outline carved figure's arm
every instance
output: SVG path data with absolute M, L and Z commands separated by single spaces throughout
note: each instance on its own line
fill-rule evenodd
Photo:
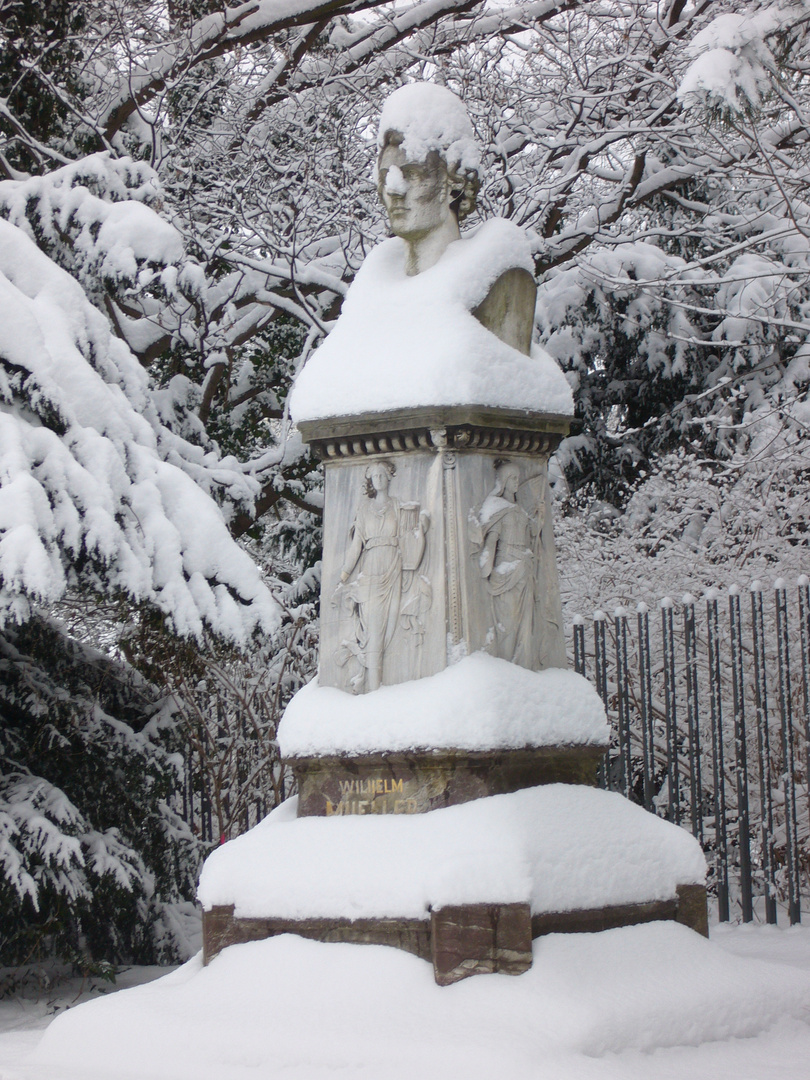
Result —
M 364 544 L 362 537 L 355 523 L 351 528 L 350 532 L 351 540 L 340 576 L 340 583 L 344 584 L 356 566 L 362 552 Z
M 479 557 L 479 566 L 483 577 L 487 578 L 491 576 L 495 561 L 500 530 L 497 524 L 487 531 L 483 547 L 480 552 Z

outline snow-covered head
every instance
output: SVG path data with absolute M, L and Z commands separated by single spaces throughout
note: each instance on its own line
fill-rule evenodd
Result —
M 431 170 L 445 168 L 452 191 L 452 208 L 458 220 L 462 221 L 473 211 L 480 181 L 481 154 L 470 119 L 462 101 L 447 88 L 433 83 L 423 82 L 409 84 L 399 88 L 386 100 L 381 114 L 377 144 L 378 153 L 375 177 L 382 200 L 386 189 L 396 193 L 401 171 L 401 162 L 424 166 Z M 384 156 L 387 149 L 399 148 L 400 163 L 385 168 Z
M 517 464 L 507 460 L 498 460 L 495 465 L 495 483 L 492 494 L 499 496 L 509 496 L 514 497 L 520 485 L 520 470 Z

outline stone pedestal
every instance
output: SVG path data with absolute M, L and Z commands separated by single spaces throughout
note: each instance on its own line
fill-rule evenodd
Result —
M 297 818 L 426 813 L 556 783 L 593 787 L 607 734 L 601 702 L 577 675 L 543 670 L 566 666 L 547 476 L 547 458 L 570 428 L 570 419 L 494 409 L 422 409 L 301 424 L 302 434 L 326 463 L 319 686 L 301 691 L 305 734 L 288 741 L 286 763 L 294 769 L 299 791 Z M 484 972 L 522 973 L 531 965 L 532 939 L 550 932 L 593 931 L 658 919 L 674 919 L 706 934 L 706 894 L 696 875 L 664 901 L 627 889 L 637 902 L 592 907 L 594 890 L 580 889 L 581 903 L 571 899 L 497 903 L 473 889 L 468 903 L 429 906 L 416 918 L 413 904 L 393 918 L 397 903 L 382 902 L 386 917 L 352 918 L 341 910 L 319 918 L 279 918 L 283 903 L 257 903 L 254 890 L 245 912 L 263 917 L 240 917 L 224 899 L 241 895 L 238 886 L 220 893 L 203 916 L 205 963 L 227 945 L 290 932 L 321 941 L 390 944 L 431 961 L 439 985 Z M 577 880 L 589 825 L 585 832 L 555 853 L 553 865 L 565 880 Z M 471 734 L 462 721 L 477 708 L 477 694 L 486 693 L 491 723 Z M 466 674 L 482 663 L 506 668 L 471 695 Z M 559 819 L 560 793 L 548 805 L 554 840 L 567 837 L 568 823 Z M 351 727 L 347 702 L 362 703 L 363 729 Z M 415 708 L 430 710 L 431 727 L 409 726 Z M 358 833 L 335 821 L 330 845 Z M 533 839 L 549 827 L 543 811 L 528 826 Z M 373 734 L 378 703 L 388 722 L 384 738 Z M 511 727 L 516 703 L 534 725 Z M 400 683 L 427 687 L 424 694 L 392 690 Z M 526 730 L 526 745 L 508 745 L 515 730 Z M 367 867 L 382 850 L 374 847 L 358 864 Z M 363 835 L 378 836 L 377 825 L 363 822 Z M 445 855 L 450 867 L 459 856 L 454 848 Z M 359 911 L 356 897 L 346 902 L 347 911 Z M 272 868 L 284 878 L 283 860 Z M 408 880 L 421 880 L 418 865 Z M 487 651 L 498 660 L 472 655 Z M 420 741 L 413 731 L 431 732 Z
M 299 799 L 297 816 L 421 813 L 491 795 L 502 794 L 547 783 L 595 784 L 598 766 L 604 755 L 604 747 L 598 746 L 545 747 L 471 752 L 459 750 L 426 752 L 369 754 L 361 757 L 316 757 L 288 759 L 297 780 Z
M 679 886 L 675 899 L 638 904 L 610 905 L 602 908 L 532 914 L 528 904 L 472 904 L 444 907 L 431 911 L 429 918 L 322 919 L 238 918 L 232 906 L 215 907 L 203 912 L 203 958 L 206 965 L 224 948 L 289 932 L 315 941 L 391 945 L 433 963 L 435 980 L 445 986 L 474 974 L 492 973 L 521 974 L 531 966 L 533 939 L 552 933 L 594 933 L 619 927 L 662 920 L 673 920 L 708 938 L 708 912 L 705 886 L 692 884 Z
M 436 673 L 461 656 L 480 650 L 534 670 L 566 666 L 565 651 L 547 473 L 548 457 L 571 427 L 571 418 L 522 414 L 498 408 L 456 408 L 414 410 L 300 424 L 302 435 L 325 461 L 326 478 L 319 684 L 359 693 Z M 374 495 L 382 485 L 388 492 L 384 510 Z
M 507 904 L 481 904 L 442 908 L 431 913 L 431 954 L 436 982 L 440 985 L 448 985 L 475 974 L 497 973 L 519 975 L 528 970 L 532 963 L 532 918 L 529 904 L 520 903 Z

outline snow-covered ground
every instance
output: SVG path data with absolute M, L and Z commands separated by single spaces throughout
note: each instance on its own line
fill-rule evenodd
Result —
M 434 985 L 429 965 L 397 950 L 368 946 L 322 945 L 287 936 L 227 950 L 206 970 L 195 960 L 156 981 L 61 1012 L 55 1023 L 51 1011 L 70 1000 L 0 1002 L 0 1080 L 208 1080 L 364 1078 L 374 1074 L 397 1078 L 481 1077 L 508 1076 L 510 1080 L 706 1080 L 733 1075 L 738 1080 L 805 1080 L 810 1059 L 810 928 L 713 927 L 711 944 L 672 924 L 652 924 L 593 935 L 554 935 L 536 942 L 534 968 L 523 977 L 481 976 L 442 990 Z M 155 976 L 156 969 L 132 969 L 120 980 L 122 988 Z

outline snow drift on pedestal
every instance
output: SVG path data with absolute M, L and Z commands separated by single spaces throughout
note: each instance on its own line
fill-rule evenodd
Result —
M 586 1077 L 659 1075 L 655 1057 L 630 1069 L 627 1062 L 606 1060 L 604 1073 L 592 1058 L 634 1047 L 650 1052 L 657 1048 L 752 1036 L 789 1017 L 806 1020 L 810 980 L 805 972 L 732 956 L 679 924 L 653 923 L 592 934 L 552 935 L 535 941 L 533 969 L 517 978 L 501 974 L 466 980 L 448 988 L 435 986 L 430 965 L 415 957 L 385 946 L 324 944 L 287 936 L 227 948 L 205 969 L 198 958 L 161 980 L 72 1008 L 54 1019 L 34 1057 L 39 1069 L 51 1064 L 64 1079 L 249 1080 L 282 1077 L 291 1080 L 455 1078 L 470 1080 L 582 1080 Z M 723 1076 L 716 1058 L 711 1071 L 699 1076 Z
M 478 651 L 432 676 L 380 688 L 369 694 L 356 695 L 312 681 L 295 695 L 287 707 L 277 733 L 282 757 L 405 751 L 413 749 L 441 749 L 480 750 L 562 745 L 607 745 L 609 734 L 603 703 L 589 681 L 574 672 L 553 667 L 538 673 Z
M 555 784 L 489 797 L 421 814 L 296 817 L 296 799 L 285 802 L 255 828 L 215 850 L 205 862 L 197 896 L 204 908 L 234 904 L 236 918 L 429 918 L 429 909 L 461 904 L 529 902 L 533 915 L 673 899 L 678 885 L 703 883 L 707 867 L 700 845 L 688 832 L 653 815 L 618 794 L 582 786 Z

